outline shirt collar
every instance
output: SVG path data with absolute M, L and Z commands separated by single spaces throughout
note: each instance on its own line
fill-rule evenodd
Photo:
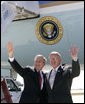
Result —
M 61 64 L 57 67 L 55 67 L 57 68 L 52 70 L 56 70 L 57 73 L 58 69 L 61 65 Z
M 35 70 L 40 73 L 41 76 L 42 74 L 42 70 L 38 71 L 39 70 Z

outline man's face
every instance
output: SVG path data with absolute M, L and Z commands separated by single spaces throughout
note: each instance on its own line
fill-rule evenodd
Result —
M 50 55 L 49 59 L 50 57 L 50 64 L 54 69 L 60 65 L 61 61 L 61 60 L 60 56 L 56 54 L 51 54 L 53 55 Z
M 34 65 L 35 69 L 39 71 L 43 69 L 41 68 L 43 68 L 45 64 L 43 58 L 44 57 L 37 57 L 35 61 L 34 60 Z

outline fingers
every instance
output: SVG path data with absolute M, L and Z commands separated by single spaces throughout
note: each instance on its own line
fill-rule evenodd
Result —
M 79 49 L 78 47 L 77 52 L 79 52 L 80 48 Z
M 71 47 L 69 51 L 69 54 L 72 55 L 73 53 L 73 48 Z
M 8 42 L 7 47 L 8 48 L 13 48 L 13 43 L 12 42 Z
M 8 42 L 7 46 L 6 46 L 8 53 L 14 50 L 13 45 L 13 43 L 12 42 Z
M 72 57 L 75 56 L 77 56 L 80 48 L 77 49 L 76 46 L 74 46 L 70 48 L 69 53 Z
M 77 51 L 76 46 L 73 46 L 73 52 L 76 52 Z
M 13 56 L 13 50 L 14 52 L 13 43 L 12 42 L 8 42 L 7 46 L 6 46 L 8 53 L 8 54 L 11 59 Z
M 77 49 L 76 46 L 74 46 L 70 48 L 70 53 L 79 52 L 79 50 L 80 48 Z

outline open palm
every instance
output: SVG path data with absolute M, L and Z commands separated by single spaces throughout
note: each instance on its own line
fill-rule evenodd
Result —
M 7 46 L 7 50 L 9 55 L 9 57 L 13 57 L 13 50 L 14 52 L 13 43 L 12 42 L 8 42 Z
M 79 47 L 77 50 L 76 46 L 72 46 L 74 47 L 71 47 L 69 52 L 72 58 L 74 57 L 78 57 Z

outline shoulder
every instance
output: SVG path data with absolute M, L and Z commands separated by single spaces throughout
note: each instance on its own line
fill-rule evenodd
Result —
M 62 64 L 62 66 L 61 66 L 64 72 L 66 70 L 72 69 L 72 66 L 67 64 Z
M 69 75 L 72 71 L 72 66 L 67 64 L 63 66 L 62 67 L 63 71 L 63 75 Z
M 26 65 L 28 66 L 22 67 L 26 70 L 30 70 L 29 71 L 35 72 L 34 68 L 30 67 L 32 66 Z

